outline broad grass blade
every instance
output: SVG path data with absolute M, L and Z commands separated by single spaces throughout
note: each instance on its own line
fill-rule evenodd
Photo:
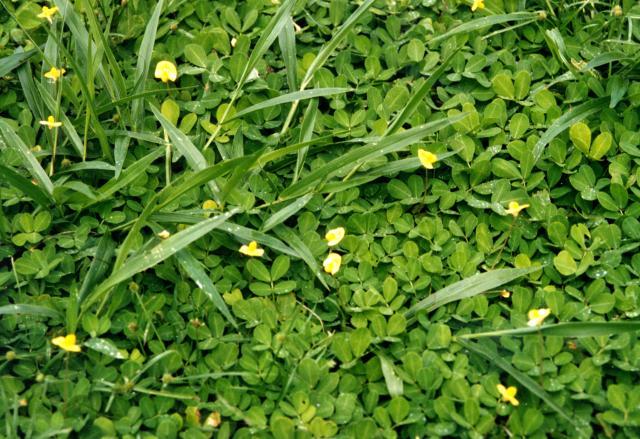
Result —
M 275 233 L 289 244 L 297 253 L 297 257 L 302 259 L 308 266 L 324 287 L 329 291 L 329 288 L 323 276 L 320 266 L 307 246 L 298 236 L 299 235 L 289 228 L 281 224 L 274 229 Z
M 558 118 L 553 123 L 534 145 L 533 152 L 534 164 L 539 160 L 542 155 L 544 148 L 557 136 L 572 125 L 608 107 L 610 97 L 605 97 L 590 100 L 573 108 Z
M 298 88 L 297 73 L 297 63 L 296 46 L 294 24 L 291 16 L 289 14 L 287 22 L 283 27 L 278 36 L 279 45 L 285 66 L 289 90 L 292 92 Z
M 430 312 L 438 308 L 451 302 L 460 300 L 481 294 L 510 282 L 520 277 L 541 269 L 541 265 L 536 267 L 522 268 L 505 268 L 475 275 L 450 285 L 427 297 L 411 307 L 408 311 L 405 312 L 405 317 L 410 318 L 422 311 Z
M 545 325 L 540 327 L 527 327 L 461 335 L 459 338 L 470 339 L 491 337 L 512 336 L 521 336 L 540 333 L 541 334 L 551 336 L 559 336 L 579 338 L 584 337 L 606 336 L 615 335 L 626 332 L 631 332 L 640 331 L 640 321 L 616 321 L 614 322 L 569 322 Z
M 222 297 L 213 283 L 202 267 L 201 263 L 194 258 L 187 248 L 177 253 L 175 257 L 179 264 L 200 289 L 201 289 L 225 318 L 236 328 L 239 328 Z
M 404 388 L 402 379 L 398 376 L 395 370 L 393 363 L 383 355 L 378 355 L 381 364 L 381 368 L 383 375 L 385 379 L 386 386 L 390 396 L 393 397 L 402 395 L 404 392 Z
M 465 348 L 483 357 L 488 361 L 510 375 L 531 393 L 535 395 L 547 404 L 552 409 L 575 427 L 583 432 L 586 426 L 576 420 L 575 416 L 565 410 L 553 400 L 549 394 L 537 383 L 531 378 L 518 370 L 507 361 L 500 356 L 494 343 L 475 343 L 465 339 L 455 338 L 456 342 Z
M 517 21 L 532 20 L 536 20 L 538 16 L 536 12 L 514 12 L 514 13 L 494 15 L 478 18 L 472 20 L 462 24 L 432 39 L 428 43 L 431 45 L 444 41 L 453 36 L 472 32 L 499 24 Z
M 101 279 L 105 276 L 110 265 L 110 261 L 114 255 L 116 245 L 109 234 L 104 234 L 97 245 L 94 258 L 87 273 L 86 274 L 78 295 L 78 304 L 81 304 L 89 293 L 98 282 Z
M 160 242 L 156 245 L 138 255 L 133 256 L 126 261 L 119 270 L 114 272 L 111 276 L 101 283 L 87 299 L 83 305 L 83 310 L 87 309 L 98 300 L 103 298 L 113 287 L 137 274 L 154 266 L 165 260 L 216 228 L 223 224 L 238 211 L 235 209 L 226 213 L 211 218 L 191 226 Z
M 8 305 L 0 306 L 0 315 L 27 315 L 47 317 L 58 318 L 62 318 L 62 315 L 57 310 L 41 306 L 28 304 L 14 304 Z
M 297 199 L 274 213 L 264 222 L 262 227 L 262 231 L 265 232 L 282 223 L 302 209 L 305 205 L 309 202 L 313 195 L 312 194 L 308 194 Z
M 0 180 L 4 180 L 8 184 L 14 187 L 43 207 L 48 207 L 53 201 L 47 193 L 38 186 L 33 184 L 30 180 L 24 177 L 12 169 L 4 166 L 0 164 Z
M 6 122 L 0 119 L 0 141 L 5 147 L 13 149 L 17 153 L 21 159 L 23 164 L 38 183 L 38 184 L 48 195 L 53 200 L 53 184 L 48 176 L 29 148 L 26 146 L 22 140 Z
M 153 13 L 146 27 L 141 44 L 138 55 L 134 79 L 135 88 L 134 95 L 143 92 L 145 88 L 146 78 L 148 74 L 157 31 L 158 24 L 161 12 L 164 4 L 164 0 L 160 0 L 156 5 Z M 131 121 L 135 132 L 139 123 L 142 119 L 144 100 L 140 98 L 132 101 L 131 116 Z
M 35 49 L 30 50 L 26 52 L 21 48 L 11 55 L 0 59 L 0 77 L 4 77 L 27 60 L 37 52 Z
M 313 135 L 313 130 L 315 126 L 317 118 L 319 101 L 317 100 L 310 101 L 304 114 L 300 132 L 300 142 L 306 142 L 310 141 Z M 298 151 L 292 183 L 296 183 L 302 171 L 309 148 L 310 147 L 304 147 Z

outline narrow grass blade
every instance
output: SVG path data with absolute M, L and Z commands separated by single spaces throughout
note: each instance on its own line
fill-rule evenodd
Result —
M 114 172 L 114 166 L 108 163 L 98 160 L 93 161 L 89 161 L 76 163 L 68 166 L 58 171 L 58 174 L 69 173 L 84 171 L 97 171 Z
M 319 100 L 311 100 L 306 108 L 303 119 L 300 132 L 300 142 L 307 142 L 311 140 L 316 122 L 317 119 Z M 310 147 L 304 147 L 298 151 L 292 184 L 297 182 L 302 171 L 309 148 Z
M 87 309 L 98 300 L 102 299 L 109 291 L 113 287 L 137 274 L 154 266 L 165 260 L 224 223 L 238 211 L 235 209 L 226 213 L 211 218 L 189 227 L 173 235 L 147 250 L 126 260 L 122 267 L 99 285 L 96 288 L 83 304 L 83 310 Z
M 134 94 L 143 92 L 145 88 L 145 81 L 149 71 L 153 49 L 155 42 L 159 19 L 164 4 L 164 0 L 160 0 L 156 5 L 153 13 L 147 24 L 140 47 L 138 55 L 134 79 L 135 88 Z M 139 123 L 142 119 L 144 100 L 140 98 L 132 101 L 131 116 L 132 125 L 135 132 Z
M 0 119 L 0 141 L 6 147 L 13 149 L 20 157 L 24 166 L 25 166 L 33 178 L 37 181 L 39 186 L 47 193 L 50 198 L 53 198 L 53 184 L 48 176 L 40 164 L 30 150 L 22 140 L 6 122 Z
M 274 213 L 264 222 L 262 227 L 262 231 L 265 232 L 282 223 L 302 209 L 310 200 L 312 198 L 312 194 L 308 194 L 297 199 Z
M 231 192 L 234 189 L 242 187 L 244 183 L 246 183 L 251 175 L 255 164 L 259 158 L 262 151 L 260 151 L 245 157 L 247 159 L 244 163 L 244 167 L 236 166 L 232 174 L 221 191 L 219 195 L 221 203 L 224 203 Z
M 51 203 L 53 201 L 47 193 L 38 186 L 33 184 L 30 180 L 24 177 L 12 169 L 4 166 L 0 164 L 0 180 L 4 180 L 8 184 L 14 187 L 43 207 L 47 208 Z
M 150 164 L 165 153 L 160 149 L 156 149 L 133 164 L 128 167 L 121 175 L 120 178 L 113 178 L 103 185 L 97 192 L 97 202 L 110 198 L 116 192 L 126 186 L 145 172 Z
M 296 46 L 294 24 L 291 15 L 289 15 L 286 23 L 283 27 L 278 36 L 279 45 L 285 66 L 289 90 L 292 92 L 298 88 L 297 77 L 297 63 Z
M 476 338 L 497 337 L 506 336 L 521 336 L 539 333 L 545 335 L 553 336 L 576 337 L 574 338 L 616 335 L 622 333 L 640 331 L 640 321 L 616 321 L 612 322 L 570 322 L 546 325 L 539 327 L 527 327 L 486 332 L 461 335 L 459 338 L 469 339 Z
M 475 275 L 457 282 L 446 287 L 427 297 L 411 307 L 408 311 L 405 312 L 405 317 L 410 318 L 421 311 L 430 312 L 438 308 L 451 302 L 475 296 L 496 288 L 512 281 L 520 277 L 541 269 L 543 267 L 537 266 L 538 267 L 520 268 L 505 268 Z
M 428 43 L 431 45 L 444 41 L 453 36 L 461 34 L 473 32 L 485 28 L 504 23 L 517 21 L 530 20 L 536 20 L 538 16 L 536 12 L 514 12 L 514 13 L 494 15 L 478 18 L 472 20 L 464 23 L 432 39 Z
M 21 49 L 10 55 L 0 59 L 0 77 L 4 77 L 27 60 L 37 52 L 35 49 L 27 51 L 26 52 Z
M 44 120 L 46 116 L 44 115 L 43 104 L 33 80 L 33 74 L 29 63 L 25 63 L 18 69 L 17 74 L 22 90 L 28 105 L 36 120 Z
M 281 224 L 274 228 L 275 233 L 282 239 L 286 241 L 297 253 L 297 257 L 301 258 L 308 266 L 324 287 L 329 291 L 329 287 L 324 278 L 319 265 L 308 246 L 297 236 L 299 235 L 289 228 Z
M 120 136 L 115 139 L 115 144 L 114 159 L 115 165 L 114 170 L 115 178 L 119 177 L 122 170 L 127 153 L 130 142 L 130 137 L 126 136 Z
M 402 150 L 409 146 L 418 142 L 426 136 L 435 132 L 467 116 L 466 113 L 449 118 L 440 119 L 390 136 L 377 143 L 368 144 L 358 148 L 354 148 L 307 175 L 298 182 L 290 186 L 279 195 L 283 199 L 296 197 L 313 190 L 315 184 L 318 180 L 331 178 L 347 166 L 353 167 L 371 160 L 377 157 Z
M 558 118 L 553 123 L 534 145 L 533 152 L 534 164 L 539 160 L 542 155 L 544 148 L 558 135 L 575 123 L 584 119 L 608 107 L 610 97 L 604 97 L 590 100 L 573 108 Z
M 353 90 L 349 88 L 339 88 L 320 88 L 289 93 L 273 98 L 264 101 L 237 112 L 237 113 L 227 119 L 226 122 L 239 118 L 247 114 L 264 109 L 290 102 L 299 101 L 320 97 L 328 96 L 345 93 Z
M 106 274 L 115 251 L 115 243 L 111 238 L 109 234 L 104 234 L 97 245 L 94 258 L 87 273 L 86 274 L 78 295 L 78 304 L 81 304 L 92 289 Z
M 455 341 L 465 348 L 479 355 L 513 377 L 517 381 L 530 392 L 545 402 L 548 406 L 578 429 L 583 430 L 586 426 L 577 421 L 575 417 L 566 411 L 554 401 L 548 393 L 537 383 L 531 378 L 518 370 L 507 361 L 500 356 L 494 344 L 476 343 L 456 337 Z
M 202 266 L 187 249 L 183 249 L 174 256 L 182 268 L 211 301 L 221 314 L 236 328 L 239 328 L 222 297 Z
M 458 51 L 456 50 L 447 57 L 435 71 L 431 74 L 427 80 L 422 83 L 418 89 L 414 91 L 406 106 L 400 111 L 384 133 L 383 137 L 393 134 L 401 128 L 413 114 L 419 105 L 445 71 L 449 66 L 449 64 Z
M 272 249 L 280 253 L 286 254 L 300 259 L 299 253 L 278 239 L 264 233 L 234 223 L 228 222 L 220 226 L 220 230 L 221 230 L 237 237 L 241 242 L 246 243 L 251 241 L 255 241 Z
M 84 148 L 83 142 L 70 119 L 66 115 L 63 111 L 58 111 L 58 105 L 49 92 L 42 84 L 36 83 L 39 94 L 47 109 L 49 114 L 53 115 L 63 123 L 61 128 L 67 136 L 70 142 L 81 157 L 83 156 Z
M 8 305 L 0 306 L 0 315 L 26 315 L 48 317 L 57 318 L 61 318 L 62 316 L 59 312 L 51 308 L 36 305 L 26 304 L 14 304 Z

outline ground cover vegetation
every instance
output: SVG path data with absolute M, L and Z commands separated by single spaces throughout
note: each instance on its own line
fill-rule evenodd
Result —
M 49 3 L 0 0 L 0 433 L 0 437 L 248 438 L 394 437 L 572 437 L 628 438 L 640 436 L 639 343 L 640 203 L 640 5 L 637 1 L 413 0 L 221 0 L 54 0 Z

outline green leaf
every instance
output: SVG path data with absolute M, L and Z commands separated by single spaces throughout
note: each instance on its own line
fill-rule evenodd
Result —
M 206 52 L 200 44 L 187 44 L 184 49 L 184 55 L 187 60 L 191 63 L 202 68 L 206 68 L 208 63 L 207 58 Z
M 567 276 L 574 275 L 577 271 L 578 267 L 576 262 L 568 251 L 562 250 L 554 258 L 553 262 L 555 267 L 561 275 Z
M 100 338 L 91 338 L 83 343 L 83 345 L 91 349 L 101 353 L 112 358 L 117 359 L 128 359 L 128 354 L 124 351 L 119 350 L 110 340 Z
M 583 122 L 577 122 L 571 126 L 569 132 L 570 138 L 576 148 L 577 148 L 585 154 L 588 154 L 591 144 L 591 131 L 587 124 Z
M 607 154 L 612 145 L 613 139 L 611 133 L 607 132 L 602 132 L 595 138 L 591 146 L 589 154 L 590 157 L 595 160 L 599 160 Z

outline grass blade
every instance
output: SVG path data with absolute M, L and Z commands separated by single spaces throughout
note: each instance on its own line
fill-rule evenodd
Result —
M 474 275 L 450 285 L 427 297 L 411 307 L 408 311 L 405 312 L 405 317 L 410 318 L 414 317 L 418 312 L 423 311 L 430 312 L 448 303 L 481 294 L 510 282 L 520 277 L 541 269 L 543 267 L 537 266 L 538 267 L 520 268 L 507 268 L 495 270 L 488 272 Z
M 156 36 L 159 19 L 164 4 L 164 0 L 160 0 L 157 4 L 152 15 L 147 24 L 139 50 L 134 79 L 135 88 L 133 92 L 135 94 L 143 92 L 145 88 L 146 78 L 148 74 L 150 66 L 152 54 Z M 136 131 L 139 123 L 142 119 L 142 114 L 144 106 L 144 100 L 140 98 L 132 101 L 131 114 L 131 120 L 134 131 Z
M 478 18 L 464 23 L 432 39 L 428 43 L 431 45 L 444 41 L 453 36 L 461 34 L 473 32 L 481 29 L 499 24 L 515 21 L 534 20 L 538 19 L 538 14 L 535 12 L 514 12 L 514 13 L 494 15 Z
M 590 100 L 573 108 L 558 118 L 553 123 L 535 144 L 533 150 L 534 164 L 539 160 L 542 155 L 544 148 L 558 135 L 575 123 L 584 119 L 608 107 L 609 97 L 604 97 Z
M 78 294 L 78 304 L 82 303 L 89 292 L 107 272 L 111 260 L 115 252 L 115 243 L 111 238 L 109 234 L 104 234 L 100 240 L 96 249 L 94 258 L 86 275 Z
M 271 248 L 281 253 L 289 255 L 298 258 L 300 258 L 299 254 L 294 250 L 278 239 L 261 232 L 234 223 L 228 222 L 219 227 L 221 230 L 237 237 L 242 242 L 246 243 L 254 240 L 261 244 Z
M 24 165 L 30 173 L 33 178 L 37 181 L 39 186 L 46 192 L 51 199 L 53 199 L 53 184 L 48 176 L 29 148 L 26 146 L 22 140 L 6 122 L 0 119 L 0 140 L 5 146 L 14 150 L 20 157 Z
M 53 200 L 49 197 L 47 193 L 38 186 L 33 184 L 30 180 L 24 177 L 12 169 L 4 166 L 0 164 L 0 180 L 4 180 L 5 182 L 19 190 L 37 203 L 46 208 L 50 205 Z
M 574 338 L 616 335 L 625 332 L 631 332 L 640 331 L 640 321 L 617 321 L 613 322 L 569 322 L 545 325 L 540 327 L 527 327 L 486 332 L 461 335 L 460 338 L 468 339 L 492 337 L 511 336 L 521 336 L 539 333 L 543 335 L 553 336 L 576 337 Z
M 28 105 L 36 120 L 44 120 L 46 116 L 44 115 L 43 104 L 38 92 L 37 92 L 35 84 L 33 80 L 33 74 L 29 63 L 26 63 L 20 67 L 17 72 L 19 81 L 24 95 Z
M 316 123 L 319 103 L 317 99 L 310 101 L 304 114 L 300 132 L 300 142 L 305 142 L 310 141 L 313 135 L 313 131 Z M 292 183 L 296 183 L 302 170 L 309 148 L 310 147 L 304 147 L 298 151 Z
M 297 58 L 294 25 L 291 15 L 289 15 L 287 22 L 283 27 L 278 36 L 279 45 L 282 55 L 285 67 L 289 89 L 292 92 L 298 88 L 297 77 Z
M 195 283 L 206 295 L 225 318 L 236 328 L 239 328 L 222 297 L 213 283 L 202 267 L 201 263 L 195 259 L 189 251 L 186 249 L 177 253 L 175 257 L 179 264 L 183 269 Z
M 249 107 L 238 112 L 225 121 L 228 122 L 243 116 L 247 114 L 267 108 L 287 103 L 315 98 L 328 96 L 345 93 L 353 90 L 349 88 L 318 88 L 316 89 L 306 90 L 289 93 L 273 98 L 264 101 Z
M 82 309 L 86 310 L 99 299 L 103 299 L 109 291 L 113 287 L 137 274 L 154 266 L 165 260 L 216 228 L 220 227 L 224 223 L 238 211 L 235 209 L 226 213 L 211 218 L 191 226 L 160 242 L 156 245 L 140 254 L 131 257 L 116 271 L 111 276 L 101 283 L 87 299 L 83 305 Z
M 282 223 L 295 214 L 305 206 L 311 199 L 313 195 L 312 194 L 308 194 L 301 197 L 275 212 L 264 222 L 262 227 L 262 231 L 265 232 Z
M 4 77 L 27 60 L 37 52 L 35 49 L 30 50 L 26 52 L 21 48 L 11 55 L 0 59 L 0 77 Z
M 584 431 L 585 426 L 578 422 L 573 415 L 568 413 L 552 399 L 548 393 L 537 383 L 531 378 L 518 370 L 500 356 L 494 344 L 485 344 L 475 343 L 465 339 L 456 338 L 456 342 L 465 348 L 483 357 L 491 363 L 510 375 L 530 392 L 538 397 L 563 418 L 572 424 L 577 429 Z
M 62 316 L 59 312 L 51 308 L 36 305 L 26 304 L 14 304 L 8 305 L 0 306 L 0 315 L 24 315 L 39 316 L 57 318 L 61 318 Z
M 309 267 L 324 287 L 328 290 L 330 289 L 325 280 L 319 265 L 312 253 L 305 243 L 298 237 L 297 233 L 283 225 L 280 225 L 273 229 L 277 235 L 288 243 L 297 253 L 297 257 L 302 259 Z
M 393 363 L 383 355 L 378 355 L 380 362 L 382 372 L 385 380 L 386 386 L 390 396 L 393 397 L 402 395 L 404 393 L 403 382 L 401 378 L 397 374 L 394 367 Z

